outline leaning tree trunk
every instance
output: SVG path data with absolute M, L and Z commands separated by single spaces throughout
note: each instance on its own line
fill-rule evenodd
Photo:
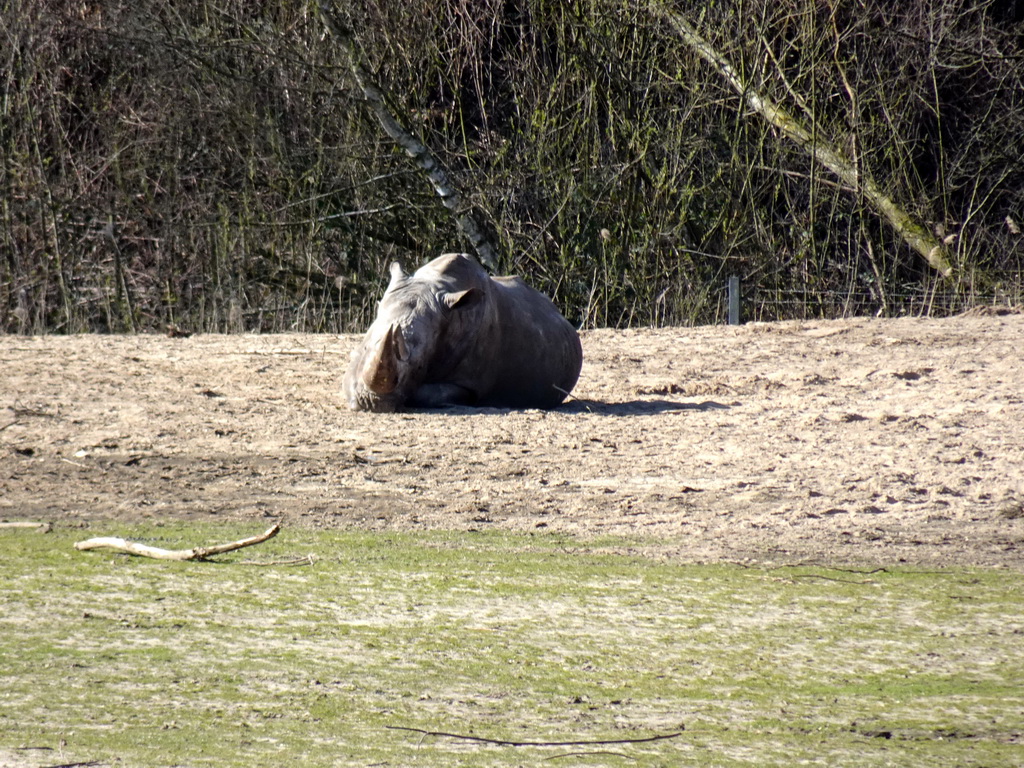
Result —
M 767 96 L 759 93 L 743 80 L 727 58 L 706 41 L 683 16 L 664 7 L 655 10 L 673 26 L 685 43 L 716 68 L 753 111 L 758 113 L 851 187 L 861 192 L 869 204 L 886 219 L 907 244 L 923 256 L 929 265 L 948 278 L 954 272 L 945 245 L 887 195 L 882 190 L 873 179 L 859 172 L 853 163 L 839 150 L 818 138 L 792 114 Z
M 427 176 L 443 204 L 453 214 L 460 229 L 475 249 L 482 264 L 493 272 L 498 269 L 498 253 L 475 217 L 472 207 L 464 204 L 461 194 L 452 182 L 448 173 L 441 162 L 420 139 L 405 127 L 395 114 L 384 91 L 373 79 L 363 63 L 362 54 L 352 30 L 338 20 L 332 9 L 330 0 L 320 0 L 319 9 L 325 24 L 331 33 L 346 50 L 350 69 L 365 99 L 389 137 L 402 147 Z

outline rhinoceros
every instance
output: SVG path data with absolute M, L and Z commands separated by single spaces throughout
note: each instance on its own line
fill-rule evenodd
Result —
M 379 305 L 378 315 L 355 351 L 343 380 L 343 393 L 350 409 L 389 413 L 406 407 L 425 408 L 467 405 L 519 408 L 551 408 L 561 403 L 576 384 L 582 364 L 582 348 L 576 329 L 564 318 L 549 299 L 516 277 L 492 277 L 468 254 L 444 254 L 407 276 L 398 262 L 391 264 L 391 280 Z

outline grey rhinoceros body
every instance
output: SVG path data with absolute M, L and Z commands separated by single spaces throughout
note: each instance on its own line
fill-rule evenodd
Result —
M 406 407 L 437 407 L 460 404 L 522 408 L 551 408 L 562 402 L 576 384 L 582 364 L 582 351 L 578 333 L 548 298 L 515 277 L 491 278 L 474 259 L 464 254 L 446 254 L 407 276 L 396 262 L 391 268 L 391 281 L 379 305 L 378 315 L 355 352 L 343 381 L 343 394 L 352 410 L 393 411 Z

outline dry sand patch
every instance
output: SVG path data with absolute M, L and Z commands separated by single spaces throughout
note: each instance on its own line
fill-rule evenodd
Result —
M 290 524 L 381 529 L 500 527 L 520 531 L 560 531 L 587 536 L 645 534 L 649 552 L 692 561 L 730 560 L 904 563 L 1024 567 L 1024 315 L 1007 313 L 938 319 L 846 320 L 687 328 L 600 330 L 583 333 L 585 361 L 575 400 L 552 412 L 475 409 L 379 415 L 347 412 L 339 394 L 340 377 L 358 337 L 305 335 L 160 337 L 150 336 L 1 337 L 0 345 L 0 519 L 40 518 L 68 525 L 96 521 L 283 517 Z

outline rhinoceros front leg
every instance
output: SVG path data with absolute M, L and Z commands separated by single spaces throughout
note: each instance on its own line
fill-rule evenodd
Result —
M 456 405 L 472 405 L 476 400 L 476 394 L 470 389 L 452 383 L 432 383 L 422 385 L 415 391 L 409 401 L 409 406 L 424 408 L 437 408 Z

